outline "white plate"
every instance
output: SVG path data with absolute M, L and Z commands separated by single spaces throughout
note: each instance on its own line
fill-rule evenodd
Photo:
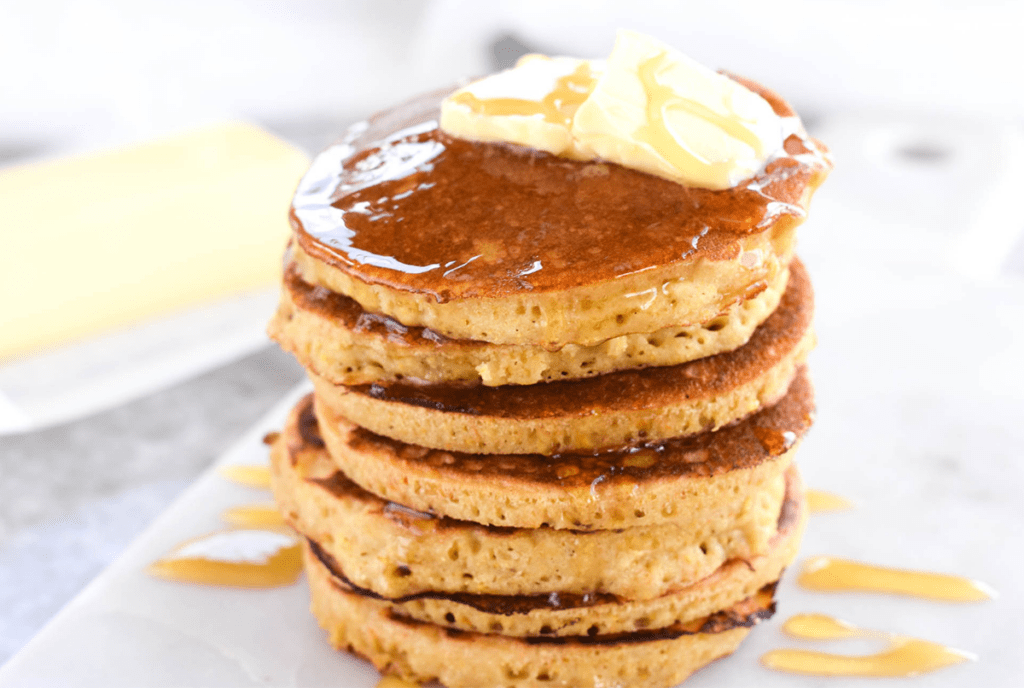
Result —
M 278 289 L 273 287 L 213 301 L 37 354 L 3 363 L 0 367 L 0 435 L 27 432 L 71 421 L 130 401 L 195 376 L 253 352 L 267 345 L 266 322 L 276 306 Z

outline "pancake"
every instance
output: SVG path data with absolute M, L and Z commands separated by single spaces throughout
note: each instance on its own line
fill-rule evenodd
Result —
M 693 528 L 682 528 L 671 522 L 622 530 L 578 532 L 572 530 L 503 528 L 433 516 L 378 498 L 346 479 L 326 453 L 314 419 L 307 413 L 302 423 L 295 415 L 271 448 L 272 485 L 278 506 L 291 526 L 314 542 L 354 586 L 391 598 L 435 592 L 505 595 L 545 595 L 553 590 L 573 594 L 602 593 L 633 600 L 654 599 L 707 577 L 729 560 L 748 559 L 767 552 L 783 507 L 783 493 L 770 489 L 754 495 L 748 507 L 722 529 L 714 531 L 712 522 L 698 521 Z
M 727 524 L 741 514 L 752 496 L 764 490 L 782 490 L 783 477 L 799 441 L 813 420 L 813 390 L 802 368 L 785 396 L 776 404 L 719 431 L 599 453 L 546 455 L 480 455 L 429 449 L 380 436 L 338 417 L 320 418 L 319 425 L 326 447 L 340 470 L 359 486 L 383 498 L 417 510 L 483 524 L 524 528 L 552 527 L 558 529 L 613 529 L 670 522 L 693 528 L 700 519 Z M 292 413 L 301 414 L 310 401 L 307 397 Z
M 320 154 L 298 187 L 290 215 L 295 238 L 294 259 L 303 281 L 355 299 L 365 311 L 386 315 L 407 326 L 425 326 L 449 338 L 558 349 L 568 344 L 592 346 L 614 337 L 711 322 L 759 282 L 772 283 L 787 266 L 793 250 L 796 228 L 806 215 L 811 196 L 832 167 L 826 149 L 799 128 L 761 171 L 733 188 L 718 191 L 691 187 L 610 163 L 573 161 L 514 145 L 472 142 L 451 137 L 437 129 L 438 105 L 449 89 L 420 97 L 354 126 L 344 140 Z M 796 117 L 778 95 L 744 80 L 783 117 Z
M 655 332 L 622 335 L 591 346 L 568 345 L 555 350 L 533 345 L 500 345 L 470 340 L 450 339 L 424 327 L 406 327 L 390 316 L 364 311 L 354 299 L 303 282 L 294 263 L 286 266 L 279 307 L 268 327 L 268 334 L 310 371 L 333 384 L 359 385 L 408 379 L 435 382 L 481 383 L 488 386 L 523 385 L 566 379 L 580 379 L 618 370 L 678 364 L 735 349 L 746 342 L 754 330 L 778 307 L 788 276 L 788 269 L 779 273 L 773 282 L 756 282 L 712 321 L 697 325 L 665 328 Z
M 449 688 L 570 686 L 577 688 L 628 685 L 634 688 L 661 688 L 678 683 L 705 664 L 734 651 L 752 626 L 774 614 L 773 586 L 767 586 L 752 597 L 726 609 L 683 625 L 611 635 L 515 638 L 502 635 L 464 632 L 395 615 L 387 603 L 339 588 L 327 568 L 306 547 L 306 567 L 312 598 L 311 610 L 328 634 L 329 642 L 336 648 L 356 653 L 372 662 L 380 671 L 418 682 L 437 680 Z
M 796 556 L 806 519 L 806 513 L 800 481 L 795 468 L 789 470 L 786 501 L 778 519 L 779 528 L 766 553 L 759 556 L 727 561 L 710 575 L 652 599 L 631 600 L 604 593 L 571 594 L 549 586 L 549 592 L 532 595 L 474 594 L 430 591 L 394 598 L 381 595 L 375 590 L 353 584 L 340 564 L 315 541 L 309 540 L 310 551 L 329 570 L 340 588 L 387 602 L 395 615 L 466 631 L 500 634 L 513 637 L 599 635 L 634 631 L 643 628 L 660 628 L 692 621 L 748 598 L 764 586 L 776 581 Z M 555 556 L 572 566 L 578 564 L 573 552 L 567 549 Z
M 446 384 L 424 385 L 401 382 L 350 387 L 332 384 L 311 373 L 321 420 L 340 416 L 375 433 L 429 448 L 484 454 L 554 453 L 598 450 L 646 441 L 656 441 L 718 429 L 780 399 L 815 342 L 812 328 L 813 296 L 809 278 L 799 261 L 794 261 L 791 279 L 779 305 L 744 346 L 730 352 L 674 366 L 615 372 L 584 380 L 554 382 L 529 386 L 484 387 Z

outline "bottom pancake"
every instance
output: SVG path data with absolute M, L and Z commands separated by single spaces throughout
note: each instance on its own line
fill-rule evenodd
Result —
M 330 571 L 306 547 L 306 566 L 312 597 L 312 611 L 329 636 L 332 646 L 364 656 L 383 672 L 395 674 L 409 680 L 425 682 L 436 679 L 448 688 L 529 687 L 551 687 L 594 688 L 626 684 L 634 688 L 665 688 L 676 684 L 703 666 L 734 651 L 753 625 L 774 614 L 774 583 L 734 606 L 686 624 L 619 634 L 552 638 L 546 637 L 512 638 L 498 635 L 457 631 L 395 615 L 387 603 L 340 589 Z

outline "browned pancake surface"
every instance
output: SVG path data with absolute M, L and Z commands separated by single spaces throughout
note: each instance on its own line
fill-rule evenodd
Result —
M 552 484 L 568 488 L 604 482 L 643 482 L 678 476 L 714 476 L 730 471 L 751 468 L 785 452 L 806 432 L 813 420 L 813 390 L 805 370 L 801 369 L 786 395 L 777 403 L 733 425 L 716 431 L 652 444 L 593 454 L 521 455 L 480 455 L 429 449 L 379 436 L 353 425 L 344 434 L 344 443 L 353 452 L 383 452 L 401 464 L 430 466 L 442 478 L 447 475 L 461 479 L 472 476 L 474 480 Z M 301 414 L 312 416 L 312 395 L 303 400 Z

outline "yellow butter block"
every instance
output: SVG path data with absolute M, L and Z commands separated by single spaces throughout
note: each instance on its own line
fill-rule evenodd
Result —
M 0 360 L 100 332 L 200 302 L 272 284 L 280 275 L 280 257 L 289 233 L 287 215 L 292 194 L 309 161 L 304 153 L 254 126 L 234 122 L 114 152 L 0 170 Z

